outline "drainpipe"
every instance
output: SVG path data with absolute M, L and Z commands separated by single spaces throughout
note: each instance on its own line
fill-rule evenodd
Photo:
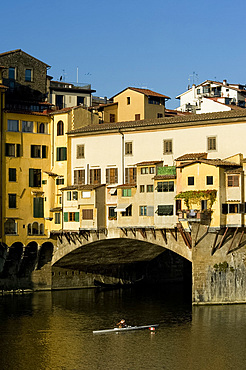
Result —
M 124 166 L 124 135 L 120 130 L 119 128 L 119 132 L 122 136 L 122 149 L 121 154 L 122 152 L 121 156 L 122 154 L 122 184 L 126 183 L 125 182 L 124 173 L 125 175 Z

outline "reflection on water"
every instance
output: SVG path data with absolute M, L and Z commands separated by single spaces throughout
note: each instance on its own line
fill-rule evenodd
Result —
M 168 289 L 159 287 L 159 290 L 149 288 L 117 290 L 113 291 L 79 290 L 35 293 L 31 295 L 0 297 L 0 327 L 1 331 L 0 342 L 1 346 L 0 369 L 8 370 L 37 369 L 130 369 L 134 370 L 143 369 L 210 369 L 224 370 L 233 369 L 245 369 L 246 357 L 245 350 L 246 328 L 246 305 L 191 307 L 189 295 L 179 286 L 173 286 Z M 130 325 L 161 324 L 154 334 L 147 330 L 115 334 L 93 335 L 92 330 L 112 328 L 123 317 Z

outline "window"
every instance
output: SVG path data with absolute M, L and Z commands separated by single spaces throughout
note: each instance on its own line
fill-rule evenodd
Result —
M 125 142 L 125 155 L 131 155 L 133 154 L 132 149 L 132 142 Z
M 161 113 L 157 113 L 157 118 L 162 118 L 163 116 L 163 114 Z
M 11 157 L 20 157 L 20 144 L 12 144 L 6 143 L 5 146 L 5 155 Z
M 95 184 L 93 185 L 101 184 L 101 169 L 90 169 L 90 184 Z
M 135 114 L 135 118 L 136 122 L 138 120 L 140 120 L 140 114 Z
M 77 106 L 80 105 L 84 105 L 84 102 L 85 98 L 81 96 L 77 96 Z M 71 100 L 71 97 L 70 98 Z
M 115 212 L 115 208 L 117 207 L 109 207 L 109 211 L 108 216 L 109 219 L 113 219 L 116 220 L 117 218 L 117 212 Z
M 213 185 L 213 176 L 206 176 L 206 184 L 209 185 Z
M 17 224 L 14 219 L 8 219 L 4 224 L 4 231 L 6 235 L 16 235 L 17 233 Z
M 197 89 L 197 94 L 200 94 L 200 89 Z
M 67 148 L 65 147 L 58 147 L 57 150 L 57 161 L 63 161 L 67 160 Z
M 25 72 L 25 81 L 30 82 L 32 81 L 32 69 L 26 69 Z
M 145 185 L 140 185 L 140 193 L 144 193 L 145 191 Z
M 149 168 L 148 167 L 144 167 L 142 168 L 141 169 L 141 174 L 148 174 L 149 172 Z
M 30 168 L 29 171 L 29 187 L 41 187 L 41 169 L 34 169 Z
M 132 216 L 132 205 L 129 206 L 125 209 L 127 210 L 121 213 L 123 217 L 128 216 Z
M 112 123 L 116 121 L 115 116 L 115 114 L 110 114 L 110 123 Z
M 125 171 L 125 183 L 128 184 L 136 184 L 136 168 L 132 167 L 130 168 L 126 168 Z
M 68 212 L 68 221 L 77 222 L 79 222 L 79 212 Z
M 152 185 L 147 185 L 147 192 L 153 192 L 154 188 L 154 186 Z
M 155 174 L 155 167 L 149 167 L 149 173 L 151 174 Z
M 93 220 L 93 209 L 82 209 L 82 219 L 85 220 Z
M 216 151 L 217 149 L 216 140 L 217 142 L 216 137 L 208 137 L 207 140 L 207 150 L 210 151 Z
M 222 204 L 222 214 L 228 214 L 228 204 Z
M 57 136 L 61 136 L 64 135 L 64 125 L 63 121 L 60 120 L 57 124 Z
M 8 76 L 10 80 L 15 80 L 16 78 L 16 72 L 14 67 L 9 67 L 8 73 L 9 71 Z
M 73 201 L 74 200 L 78 200 L 78 192 L 77 191 L 73 191 L 72 194 Z
M 174 190 L 174 181 L 165 181 L 163 182 L 158 182 L 157 185 L 157 192 L 173 192 Z
M 7 131 L 18 132 L 19 132 L 19 121 L 17 120 L 8 120 L 7 123 Z
M 32 133 L 33 131 L 33 122 L 31 121 L 22 121 L 22 132 L 27 132 Z
M 188 185 L 194 185 L 194 177 L 192 176 L 190 177 L 188 177 Z
M 31 158 L 47 158 L 47 146 L 41 145 L 43 146 L 39 145 L 31 145 Z
M 44 134 L 48 133 L 48 124 L 46 123 L 40 122 L 42 123 L 37 123 L 37 132 L 40 133 L 46 133 Z
M 61 222 L 61 214 L 59 213 L 55 213 L 55 224 L 60 224 Z
M 14 168 L 9 168 L 9 182 L 16 182 L 16 169 Z
M 238 204 L 229 204 L 229 213 L 238 213 L 239 209 L 238 211 Z
M 147 214 L 147 206 L 140 206 L 139 209 L 139 215 L 142 216 L 146 216 Z
M 130 105 L 131 100 L 130 97 L 127 97 L 127 105 Z
M 127 189 L 122 189 L 122 197 L 131 197 L 131 188 Z
M 239 187 L 239 176 L 237 175 L 231 175 L 233 176 L 228 176 L 227 181 L 228 188 L 229 187 Z
M 40 197 L 35 197 L 37 198 L 33 198 L 33 217 L 36 218 L 43 218 L 44 216 L 44 198 Z
M 9 209 L 10 208 L 16 208 L 16 194 L 8 194 Z
M 106 169 L 106 183 L 109 184 L 113 184 L 118 183 L 118 168 L 109 168 L 111 169 Z
M 163 143 L 163 154 L 172 154 L 173 150 L 172 140 L 171 139 L 169 140 L 164 140 Z
M 64 185 L 64 177 L 58 177 L 56 180 L 56 185 Z
M 72 197 L 71 199 L 71 191 L 68 191 L 67 194 L 67 200 L 70 201 L 71 201 Z
M 74 170 L 74 184 L 83 184 L 81 185 L 85 184 L 85 170 Z
M 85 148 L 84 144 L 78 144 L 80 145 L 76 145 L 76 158 L 78 159 L 85 158 Z
M 168 216 L 173 215 L 173 205 L 158 205 L 157 214 L 160 216 Z
M 208 204 L 207 200 L 201 200 L 201 209 L 202 211 L 207 209 L 207 202 Z

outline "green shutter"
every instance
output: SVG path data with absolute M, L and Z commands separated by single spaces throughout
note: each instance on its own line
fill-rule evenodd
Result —
M 68 212 L 64 212 L 64 222 L 68 222 Z
M 59 148 L 57 148 L 56 159 L 58 162 L 60 159 L 59 152 Z
M 44 216 L 44 198 L 38 197 L 33 199 L 33 217 L 36 218 L 43 218 Z
M 75 212 L 75 221 L 78 222 L 79 222 L 79 212 Z
M 44 145 L 42 145 L 42 158 L 47 158 L 47 147 Z

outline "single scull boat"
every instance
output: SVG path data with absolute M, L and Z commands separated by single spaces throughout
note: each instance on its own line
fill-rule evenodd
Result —
M 115 333 L 128 331 L 135 330 L 150 329 L 151 331 L 151 328 L 156 328 L 160 325 L 158 324 L 154 324 L 154 325 L 136 326 L 129 326 L 122 328 L 115 328 L 111 329 L 99 330 L 93 331 L 93 334 L 98 334 Z

